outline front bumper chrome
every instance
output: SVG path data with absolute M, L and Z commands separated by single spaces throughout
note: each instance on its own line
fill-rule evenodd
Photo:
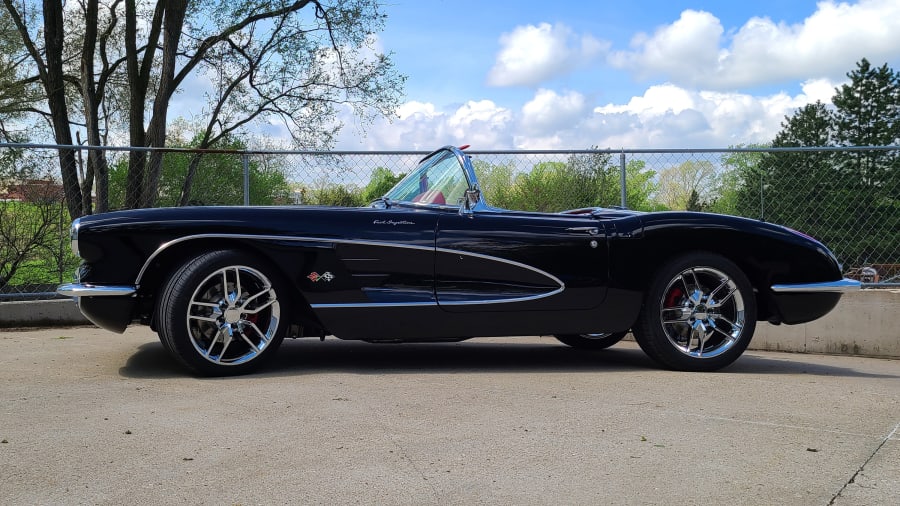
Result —
M 844 279 L 837 281 L 797 284 L 778 284 L 771 287 L 772 291 L 778 293 L 841 293 L 857 291 L 861 289 L 861 283 L 856 280 L 844 278 Z
M 130 296 L 136 294 L 136 288 L 133 286 L 95 286 L 75 283 L 60 285 L 57 289 L 57 293 L 64 296 L 71 297 L 118 296 Z

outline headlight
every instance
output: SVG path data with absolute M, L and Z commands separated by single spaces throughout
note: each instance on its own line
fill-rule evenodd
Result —
M 71 247 L 72 251 L 75 255 L 80 257 L 79 253 L 78 244 L 78 233 L 80 225 L 80 218 L 76 218 L 72 223 L 70 227 L 70 233 Z

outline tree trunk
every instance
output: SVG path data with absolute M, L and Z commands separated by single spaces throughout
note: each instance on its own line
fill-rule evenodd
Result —
M 81 81 L 88 146 L 102 146 L 99 122 L 100 97 L 98 95 L 95 78 L 94 57 L 96 52 L 99 3 L 98 0 L 87 0 L 84 11 L 85 19 L 85 30 L 81 61 Z M 82 188 L 85 213 L 90 213 L 92 204 L 91 195 L 93 184 L 96 177 L 97 201 L 97 211 L 102 212 L 108 210 L 108 185 L 104 184 L 108 178 L 108 171 L 105 152 L 101 150 L 88 150 L 88 175 L 83 182 Z
M 63 77 L 63 47 L 65 35 L 63 19 L 63 3 L 59 0 L 43 0 L 44 16 L 44 35 L 46 51 L 46 64 L 47 70 L 44 82 L 56 143 L 60 145 L 72 145 L 72 140 L 65 93 L 65 85 Z M 81 190 L 79 184 L 74 149 L 59 149 L 59 161 L 67 208 L 72 219 L 79 217 L 83 214 Z
M 130 96 L 129 105 L 129 140 L 132 147 L 145 147 L 144 112 L 144 103 L 146 98 L 147 82 L 141 75 L 138 59 L 137 43 L 135 39 L 137 27 L 137 17 L 135 0 L 126 0 L 126 68 Z M 125 206 L 129 208 L 135 208 L 140 206 L 145 168 L 145 151 L 130 151 L 126 183 Z M 148 52 L 153 50 L 148 46 Z
M 188 0 L 170 0 L 167 4 L 163 20 L 162 50 L 163 54 L 159 86 L 153 107 L 153 112 L 147 133 L 148 144 L 153 147 L 165 147 L 167 113 L 170 100 L 176 89 L 175 79 L 175 69 L 178 57 L 178 50 L 188 3 Z M 143 207 L 153 207 L 156 203 L 158 196 L 158 188 L 162 165 L 162 152 L 154 151 L 150 153 L 142 203 Z
M 181 206 L 185 206 L 189 204 L 193 180 L 202 157 L 202 153 L 193 154 L 189 163 L 187 173 L 184 180 L 181 194 L 178 205 Z M 205 148 L 197 148 L 201 150 Z

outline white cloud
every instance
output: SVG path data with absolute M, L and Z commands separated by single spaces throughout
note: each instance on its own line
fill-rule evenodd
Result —
M 595 112 L 606 113 L 613 113 L 626 112 L 641 115 L 660 115 L 671 112 L 676 114 L 694 107 L 694 99 L 691 93 L 686 90 L 671 84 L 664 84 L 650 87 L 642 96 L 632 97 L 627 104 L 617 105 L 611 104 L 595 109 Z
M 590 110 L 583 95 L 577 92 L 571 91 L 561 95 L 551 90 L 540 89 L 531 101 L 527 102 L 523 107 L 521 124 L 523 129 L 527 131 L 541 131 L 565 129 L 580 120 Z
M 512 135 L 515 130 L 513 112 L 487 99 L 465 103 L 446 110 L 439 110 L 434 104 L 412 101 L 401 105 L 396 118 L 390 121 L 382 118 L 369 125 L 364 135 L 360 131 L 360 127 L 354 124 L 350 109 L 342 110 L 342 120 L 348 125 L 339 136 L 338 145 L 339 149 L 362 150 L 428 150 L 449 144 L 459 145 L 470 144 L 478 149 L 512 149 Z
M 503 34 L 500 38 L 501 49 L 487 79 L 489 85 L 502 87 L 507 86 L 533 86 L 560 75 L 568 73 L 575 68 L 588 63 L 608 49 L 609 44 L 587 35 L 577 36 L 567 25 L 542 23 L 537 26 L 531 25 L 516 27 L 511 33 Z
M 456 110 L 446 121 L 449 135 L 455 144 L 469 144 L 479 146 L 502 145 L 508 145 L 511 125 L 514 116 L 510 110 L 500 107 L 490 100 L 468 102 Z
M 806 98 L 808 103 L 812 103 L 819 101 L 826 103 L 830 103 L 832 98 L 835 94 L 836 90 L 840 83 L 834 82 L 828 79 L 810 79 L 802 83 L 801 87 L 803 94 Z
M 708 74 L 717 68 L 720 55 L 718 47 L 724 30 L 718 19 L 710 13 L 686 9 L 675 23 L 659 28 L 652 36 L 642 33 L 635 36 L 631 42 L 636 51 L 618 51 L 609 55 L 609 63 L 616 67 L 631 70 L 643 78 L 659 74 L 669 76 L 676 81 L 689 80 L 696 76 Z
M 437 112 L 434 104 L 415 101 L 411 101 L 400 105 L 397 110 L 396 113 L 400 120 L 406 120 L 412 117 L 427 118 L 433 118 L 440 115 L 442 113 Z
M 797 79 L 824 78 L 839 79 L 864 56 L 875 64 L 897 58 L 897 49 L 900 45 L 900 2 L 893 0 L 862 0 L 853 4 L 828 1 L 818 2 L 816 11 L 800 24 L 775 23 L 769 18 L 753 17 L 734 32 L 726 33 L 719 19 L 708 12 L 685 10 L 677 21 L 659 28 L 651 35 L 641 34 L 632 39 L 632 50 L 612 52 L 607 60 L 615 67 L 629 70 L 642 78 L 659 76 L 678 85 L 714 89 L 732 89 Z
M 614 103 L 593 107 L 582 94 L 572 91 L 561 93 L 546 89 L 539 89 L 530 101 L 517 110 L 500 106 L 489 100 L 472 101 L 443 110 L 429 103 L 410 102 L 401 106 L 401 112 L 391 125 L 384 120 L 376 121 L 361 143 L 357 133 L 344 132 L 338 145 L 344 149 L 430 149 L 447 144 L 470 144 L 476 149 L 581 149 L 593 146 L 604 148 L 720 148 L 733 145 L 770 142 L 781 128 L 781 122 L 798 108 L 817 99 L 827 103 L 836 85 L 828 81 L 818 80 L 804 83 L 804 92 L 793 96 L 783 92 L 760 96 L 731 92 L 690 90 L 670 83 L 652 86 L 639 96 L 633 97 L 624 103 Z
M 627 131 L 616 135 L 612 138 L 622 144 L 610 144 L 611 147 L 726 147 L 730 145 L 770 142 L 778 131 L 784 117 L 791 114 L 798 108 L 817 99 L 828 102 L 830 96 L 823 93 L 824 88 L 835 89 L 828 81 L 816 81 L 805 84 L 803 94 L 791 96 L 783 92 L 765 96 L 755 96 L 742 93 L 710 91 L 694 91 L 670 84 L 652 86 L 642 96 L 634 97 L 626 104 L 608 104 L 594 109 L 599 118 L 627 116 L 631 120 Z

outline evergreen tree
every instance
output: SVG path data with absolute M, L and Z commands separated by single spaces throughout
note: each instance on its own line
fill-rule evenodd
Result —
M 773 151 L 760 158 L 757 170 L 744 171 L 737 201 L 740 213 L 784 224 L 810 234 L 833 246 L 839 258 L 851 266 L 893 259 L 900 245 L 896 230 L 900 229 L 900 157 L 895 149 L 835 152 L 815 150 L 797 152 Z M 850 82 L 836 89 L 832 108 L 819 102 L 804 106 L 786 119 L 773 142 L 774 148 L 843 146 L 852 147 L 879 147 L 895 145 L 900 141 L 900 76 L 886 65 L 875 68 L 864 58 L 848 76 Z
M 835 182 L 831 153 L 826 151 L 774 151 L 761 159 L 761 171 L 764 177 L 765 195 L 764 218 L 812 233 L 817 232 L 824 241 L 830 235 L 823 230 L 830 216 L 839 211 L 828 207 L 834 200 L 822 197 L 833 193 Z M 834 116 L 822 102 L 812 104 L 807 104 L 782 123 L 782 128 L 773 141 L 773 148 L 826 147 L 832 144 Z
M 880 146 L 895 145 L 900 139 L 900 76 L 885 64 L 875 69 L 864 57 L 857 65 L 857 69 L 847 74 L 851 82 L 838 88 L 832 100 L 836 108 L 835 119 L 835 140 L 838 145 L 847 146 Z
M 895 254 L 900 245 L 896 232 L 900 226 L 900 154 L 895 150 L 868 150 L 843 153 L 835 157 L 836 180 L 840 182 L 840 188 L 830 198 L 846 202 L 846 210 L 839 218 L 843 234 L 860 237 L 847 252 L 855 264 L 868 263 Z M 863 58 L 855 70 L 847 74 L 850 82 L 837 89 L 833 101 L 835 108 L 835 144 L 843 146 L 883 146 L 896 145 L 900 139 L 900 75 L 885 64 L 876 68 Z

